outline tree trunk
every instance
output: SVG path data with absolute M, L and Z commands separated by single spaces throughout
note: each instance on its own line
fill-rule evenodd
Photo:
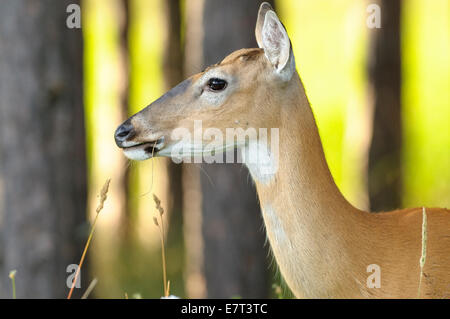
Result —
M 66 9 L 69 4 L 80 2 L 75 0 L 61 1 L 42 0 L 38 1 L 11 0 L 2 2 L 0 14 L 0 162 L 3 185 L 1 245 L 3 256 L 3 272 L 1 276 L 0 293 L 2 297 L 11 296 L 11 285 L 8 278 L 8 270 L 17 269 L 16 282 L 18 298 L 64 298 L 68 292 L 66 267 L 70 264 L 78 264 L 85 236 L 83 225 L 86 218 L 86 169 L 82 82 L 82 40 L 81 29 L 69 29 L 66 25 Z
M 180 0 L 172 0 L 170 1 L 164 1 L 164 15 L 166 34 L 165 33 L 163 64 L 165 89 L 168 90 L 182 81 L 184 76 L 183 67 L 183 53 L 181 35 L 181 15 Z M 183 246 L 182 225 L 183 221 L 182 206 L 183 199 L 182 190 L 182 173 L 183 165 L 174 163 L 170 158 L 166 159 L 167 164 L 166 166 L 170 192 L 169 194 L 170 202 L 167 208 L 169 209 L 168 214 L 169 218 L 167 243 L 168 249 L 179 252 L 183 250 Z M 184 261 L 184 258 L 179 259 Z
M 166 35 L 163 61 L 164 81 L 166 90 L 168 90 L 182 81 L 184 76 L 183 71 L 183 53 L 181 39 L 181 12 L 179 0 L 164 1 L 164 13 L 166 24 Z M 174 234 L 175 229 L 177 233 L 181 233 L 182 209 L 182 189 L 181 185 L 182 165 L 178 165 L 167 159 L 168 162 L 167 167 L 169 177 L 171 201 L 170 207 L 171 213 L 171 222 L 170 227 L 174 230 L 169 233 Z
M 246 298 L 268 297 L 268 271 L 267 251 L 264 246 L 265 236 L 256 193 L 245 167 L 240 164 L 202 164 L 201 172 L 202 204 L 201 228 L 203 253 L 202 251 L 204 279 L 199 282 L 206 281 L 206 293 L 208 298 L 229 298 L 235 296 Z M 254 32 L 259 5 L 261 1 L 245 1 L 233 0 L 227 1 L 209 0 L 204 2 L 202 18 L 203 33 L 202 37 L 203 49 L 200 53 L 203 57 L 203 67 L 218 62 L 231 52 L 242 48 L 257 47 Z M 195 62 L 198 58 L 192 57 L 192 51 L 187 53 L 187 59 Z M 200 29 L 190 25 L 197 22 L 189 20 L 187 28 Z M 190 50 L 195 49 L 186 43 Z M 191 70 L 199 73 L 201 69 Z M 190 254 L 196 257 L 200 254 Z M 191 35 L 186 34 L 188 40 Z
M 369 156 L 369 191 L 371 210 L 375 211 L 396 209 L 401 206 L 402 183 L 401 164 L 402 129 L 401 120 L 401 43 L 400 34 L 401 0 L 382 0 L 380 4 L 381 8 L 381 28 L 371 30 L 371 47 L 369 59 L 369 75 L 374 101 L 373 136 Z
M 120 80 L 120 104 L 121 120 L 124 121 L 130 116 L 129 112 L 129 108 L 130 68 L 129 41 L 129 30 L 130 8 L 129 0 L 120 0 L 118 8 L 118 14 L 121 20 L 120 27 L 119 45 L 121 65 Z M 124 193 L 121 214 L 122 221 L 120 223 L 121 227 L 120 231 L 122 236 L 122 242 L 128 242 L 131 236 L 132 230 L 132 221 L 131 210 L 129 206 L 129 169 L 124 168 L 120 173 L 119 180 L 120 178 L 121 189 Z M 126 167 L 126 159 L 123 159 L 123 166 Z

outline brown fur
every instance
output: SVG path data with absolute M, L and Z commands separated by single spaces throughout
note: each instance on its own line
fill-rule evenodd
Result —
M 158 101 L 131 118 L 136 134 L 132 140 L 142 142 L 152 140 L 157 136 L 165 136 L 170 144 L 170 134 L 174 128 L 182 126 L 192 130 L 194 119 L 203 120 L 203 127 L 215 127 L 223 130 L 236 127 L 279 128 L 280 135 L 279 170 L 268 184 L 255 180 L 269 240 L 280 270 L 288 285 L 297 297 L 328 298 L 363 298 L 367 297 L 400 298 L 430 297 L 435 298 L 448 298 L 450 294 L 450 213 L 449 209 L 427 208 L 427 253 L 421 290 L 418 290 L 421 273 L 419 262 L 422 250 L 422 207 L 375 214 L 356 209 L 343 197 L 334 182 L 325 159 L 315 121 L 301 81 L 297 73 L 287 82 L 281 82 L 274 79 L 272 66 L 266 58 L 262 49 L 242 49 L 231 54 L 220 63 L 190 78 L 189 87 L 180 94 Z M 204 89 L 203 75 L 211 71 L 218 71 L 230 78 L 229 94 L 220 105 L 210 105 L 199 97 Z M 368 288 L 366 282 L 369 275 L 367 268 L 371 263 L 381 266 L 381 288 Z

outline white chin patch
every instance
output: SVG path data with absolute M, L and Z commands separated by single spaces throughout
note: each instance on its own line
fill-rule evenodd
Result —
M 124 149 L 123 151 L 125 156 L 130 159 L 133 160 L 141 161 L 146 160 L 152 157 L 151 154 L 147 153 L 143 148 L 134 148 L 130 149 Z

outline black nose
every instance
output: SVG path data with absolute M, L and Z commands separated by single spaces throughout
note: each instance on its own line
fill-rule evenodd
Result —
M 127 121 L 123 123 L 123 124 L 119 126 L 115 132 L 115 135 L 114 135 L 117 146 L 122 147 L 124 142 L 132 138 L 135 134 L 135 132 L 132 124 L 128 121 Z

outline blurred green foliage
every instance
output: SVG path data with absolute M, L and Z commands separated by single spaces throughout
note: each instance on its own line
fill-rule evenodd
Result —
M 316 118 L 328 164 L 338 186 L 346 197 L 356 206 L 364 208 L 367 204 L 363 173 L 357 169 L 361 164 L 361 149 L 367 135 L 359 125 L 363 123 L 367 107 L 365 94 L 366 82 L 366 64 L 368 29 L 365 24 L 366 14 L 366 5 L 365 1 L 339 0 L 325 0 L 307 1 L 281 0 L 276 2 L 278 11 L 291 39 L 296 60 L 297 69 L 302 79 L 309 100 Z
M 404 206 L 450 207 L 450 68 L 449 57 L 450 28 L 449 24 L 450 4 L 448 0 L 436 0 L 432 1 L 418 0 L 404 1 L 403 22 L 403 41 L 402 45 L 403 55 L 403 88 L 404 160 Z
M 349 0 L 319 0 L 313 1 L 279 0 L 275 5 L 290 35 L 296 57 L 297 67 L 303 81 L 317 120 L 327 159 L 336 182 L 346 197 L 355 205 L 364 208 L 367 204 L 364 167 L 366 161 L 364 148 L 368 146 L 367 117 L 368 112 L 366 63 L 369 32 L 365 22 L 368 2 Z M 403 66 L 404 182 L 404 206 L 450 206 L 450 135 L 448 126 L 450 117 L 449 76 L 449 2 L 445 0 L 404 0 L 402 31 Z M 112 135 L 120 115 L 118 85 L 121 74 L 117 71 L 120 57 L 119 46 L 118 0 L 110 1 L 83 0 L 83 30 L 85 45 L 85 94 L 89 171 L 91 197 L 95 198 L 95 192 L 114 169 L 107 166 L 120 154 L 113 144 Z M 92 270 L 100 281 L 94 292 L 96 297 L 109 298 L 139 293 L 145 298 L 162 296 L 162 275 L 159 245 L 148 245 L 137 236 L 123 244 L 112 239 L 117 235 L 113 233 L 96 239 L 99 245 L 90 253 L 95 266 Z M 163 93 L 162 44 L 164 38 L 162 0 L 130 0 L 131 19 L 129 38 L 131 74 L 130 79 L 129 113 L 134 113 L 147 105 Z M 133 163 L 131 171 L 130 208 L 136 214 L 143 211 L 151 214 L 152 205 L 147 196 L 142 195 L 150 185 L 149 176 L 145 176 L 144 183 L 138 179 L 151 171 Z M 171 281 L 171 292 L 180 296 L 184 296 L 182 270 L 183 261 L 181 233 L 168 249 L 168 276 Z M 279 296 L 279 289 L 272 296 Z

